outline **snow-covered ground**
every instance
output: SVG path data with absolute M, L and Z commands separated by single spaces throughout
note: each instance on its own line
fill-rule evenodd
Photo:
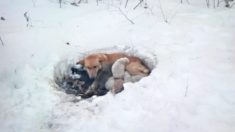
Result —
M 144 10 L 143 5 L 134 10 L 132 9 L 139 1 L 130 0 L 126 9 L 124 0 L 121 4 L 116 0 L 102 0 L 96 6 L 96 1 L 89 0 L 87 4 L 83 3 L 77 7 L 70 5 L 67 0 L 60 9 L 57 0 L 0 0 L 0 17 L 4 17 L 6 21 L 0 20 L 0 60 L 0 132 L 7 132 L 113 132 L 235 132 L 235 8 L 226 9 L 223 2 L 219 8 L 206 8 L 205 0 L 190 0 L 190 5 L 185 2 L 181 5 L 179 0 L 165 0 L 160 2 L 156 0 L 148 0 L 148 8 Z M 127 83 L 123 92 L 115 96 L 111 94 L 74 103 L 74 97 L 55 89 L 53 79 L 54 68 L 59 61 L 69 58 L 73 59 L 89 51 L 120 45 L 127 46 L 136 49 L 137 54 L 144 54 L 153 58 L 157 56 L 157 64 L 149 76 L 136 83 Z M 24 16 L 25 11 L 29 17 L 29 27 Z M 162 12 L 167 19 L 168 23 L 164 22 Z M 126 17 L 134 22 L 133 25 Z

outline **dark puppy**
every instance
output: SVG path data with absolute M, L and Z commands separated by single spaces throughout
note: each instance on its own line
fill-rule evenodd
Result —
M 76 77 L 79 81 L 83 81 L 85 83 L 81 86 L 85 89 L 86 89 L 93 83 L 94 79 L 89 78 L 89 76 L 87 72 L 84 68 L 85 67 L 80 66 L 78 67 L 72 67 L 71 70 L 72 71 L 72 75 L 77 75 L 77 77 Z
M 109 78 L 112 77 L 112 72 L 111 70 L 112 64 L 103 64 L 101 69 L 98 72 L 97 76 L 96 76 L 94 81 L 90 87 L 89 88 L 84 95 L 80 96 L 83 98 L 88 98 L 94 95 L 100 96 L 105 95 L 108 91 L 105 86 L 106 83 Z
M 76 65 L 76 66 L 71 67 L 71 71 L 72 73 L 69 78 L 68 80 L 67 78 L 67 89 L 66 87 L 65 92 L 69 94 L 82 95 L 86 92 L 90 85 L 93 83 L 94 79 L 90 79 L 85 69 L 80 65 Z

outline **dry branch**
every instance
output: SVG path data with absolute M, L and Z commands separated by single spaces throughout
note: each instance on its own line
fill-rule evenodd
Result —
M 62 0 L 59 0 L 60 8 L 62 7 Z
M 126 9 L 128 2 L 128 0 L 126 0 L 125 7 Z
M 131 19 L 127 17 L 127 15 L 119 8 L 118 8 L 120 12 L 131 24 L 135 24 Z
M 164 22 L 168 23 L 168 19 L 164 12 L 163 8 L 162 7 L 161 0 L 159 0 L 160 9 L 162 14 L 163 20 L 164 18 Z
M 1 19 L 3 21 L 7 20 L 5 18 L 1 16 L 0 20 Z
M 0 40 L 3 47 L 4 45 L 4 43 L 2 39 L 1 38 L 0 36 Z
M 133 8 L 135 10 L 143 1 L 144 0 L 140 0 L 138 4 Z
M 206 4 L 209 9 L 210 6 L 210 1 L 208 0 L 206 0 Z
M 30 27 L 28 26 L 32 27 L 32 22 L 31 24 L 30 18 L 28 12 L 25 12 L 24 15 L 25 20 L 26 18 L 27 25 L 25 26 Z
M 184 97 L 187 97 L 189 85 L 189 82 L 187 78 L 186 84 Z

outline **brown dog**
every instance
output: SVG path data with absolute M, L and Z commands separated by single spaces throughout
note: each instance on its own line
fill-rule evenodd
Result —
M 97 54 L 92 54 L 87 56 L 82 60 L 76 63 L 78 64 L 82 64 L 87 70 L 88 74 L 90 78 L 94 78 L 96 77 L 98 72 L 102 67 L 102 65 L 103 63 L 110 64 L 114 63 L 117 59 L 121 58 L 126 57 L 130 60 L 129 64 L 126 66 L 126 70 L 132 75 L 148 75 L 149 71 L 142 63 L 140 59 L 138 57 L 130 56 L 126 55 L 122 53 L 113 53 L 109 54 L 99 53 L 95 53 Z

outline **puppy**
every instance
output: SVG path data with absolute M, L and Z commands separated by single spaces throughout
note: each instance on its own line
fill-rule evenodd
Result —
M 93 83 L 92 84 L 85 93 L 85 94 L 80 97 L 84 98 L 88 98 L 94 95 L 100 96 L 105 95 L 108 91 L 105 86 L 106 83 L 109 78 L 113 76 L 112 75 L 111 69 L 112 65 L 110 64 L 102 64 L 102 68 L 98 71 L 97 75 Z
M 88 74 L 90 78 L 94 78 L 96 77 L 98 72 L 102 67 L 102 65 L 103 63 L 110 64 L 114 63 L 117 59 L 125 57 L 127 57 L 130 61 L 128 65 L 130 64 L 131 65 L 127 67 L 127 71 L 131 74 L 134 75 L 143 74 L 147 75 L 149 72 L 149 70 L 143 65 L 141 61 L 138 57 L 128 56 L 122 53 L 115 53 L 109 54 L 99 53 L 95 53 L 97 54 L 93 54 L 89 55 L 82 60 L 76 63 L 78 64 L 82 64 L 87 70 Z
M 84 90 L 85 90 L 93 83 L 94 79 L 89 78 L 88 74 L 87 73 L 87 72 L 82 65 L 76 65 L 72 67 L 71 68 L 72 75 L 70 76 L 75 80 L 77 80 L 84 83 L 81 84 L 83 85 L 81 85 Z

